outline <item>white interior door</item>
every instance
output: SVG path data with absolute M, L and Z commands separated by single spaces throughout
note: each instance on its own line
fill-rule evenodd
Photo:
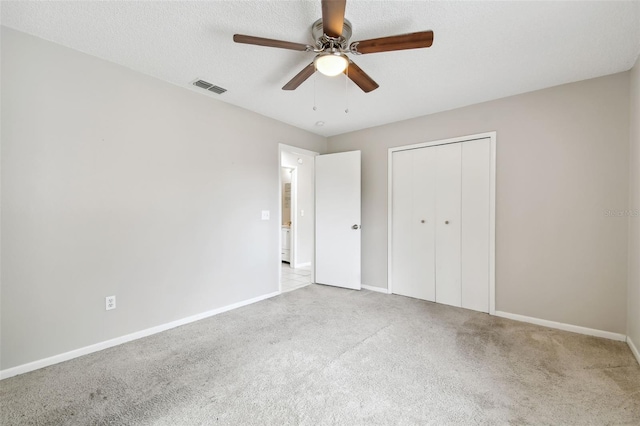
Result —
M 434 149 L 424 148 L 414 150 L 398 151 L 393 154 L 392 199 L 393 210 L 392 233 L 392 271 L 393 293 L 435 302 L 435 153 Z
M 322 155 L 315 157 L 316 187 L 316 240 L 315 283 L 323 284 L 353 289 L 361 289 L 361 154 L 359 150 L 350 152 Z
M 436 302 L 461 307 L 461 146 L 460 142 L 435 147 L 436 159 L 436 224 L 435 229 L 436 251 Z

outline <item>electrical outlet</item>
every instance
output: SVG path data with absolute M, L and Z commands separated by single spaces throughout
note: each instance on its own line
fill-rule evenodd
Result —
M 270 218 L 270 211 L 268 210 L 262 210 L 262 214 L 261 216 L 262 220 L 269 220 Z
M 116 309 L 116 297 L 115 295 L 113 296 L 107 296 L 106 299 L 106 310 L 109 310 Z

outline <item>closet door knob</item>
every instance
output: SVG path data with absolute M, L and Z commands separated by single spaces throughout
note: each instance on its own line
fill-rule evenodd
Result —
M 355 224 L 352 226 L 352 229 L 356 230 L 359 229 L 359 225 Z
M 447 224 L 448 226 L 449 222 L 448 220 L 444 222 L 446 223 L 444 224 Z
M 421 219 L 421 223 L 425 223 L 425 222 L 424 218 L 422 221 Z

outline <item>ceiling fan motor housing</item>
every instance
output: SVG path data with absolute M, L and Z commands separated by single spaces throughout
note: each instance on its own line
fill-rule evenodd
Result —
M 327 47 L 331 47 L 333 41 L 333 48 L 338 48 L 342 50 L 348 50 L 348 42 L 352 35 L 352 24 L 345 18 L 344 21 L 342 34 L 340 37 L 336 38 L 329 37 L 324 34 L 323 27 L 323 20 L 318 18 L 311 27 L 312 36 L 316 43 L 316 48 L 321 49 Z

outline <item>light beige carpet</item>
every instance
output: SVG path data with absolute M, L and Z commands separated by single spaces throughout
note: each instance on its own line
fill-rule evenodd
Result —
M 213 424 L 238 425 L 393 425 L 397 424 L 472 425 L 640 425 L 640 368 L 625 343 L 573 334 L 398 296 L 312 285 L 268 300 L 140 340 L 0 382 L 0 424 L 5 425 L 111 424 L 116 425 L 190 425 Z

